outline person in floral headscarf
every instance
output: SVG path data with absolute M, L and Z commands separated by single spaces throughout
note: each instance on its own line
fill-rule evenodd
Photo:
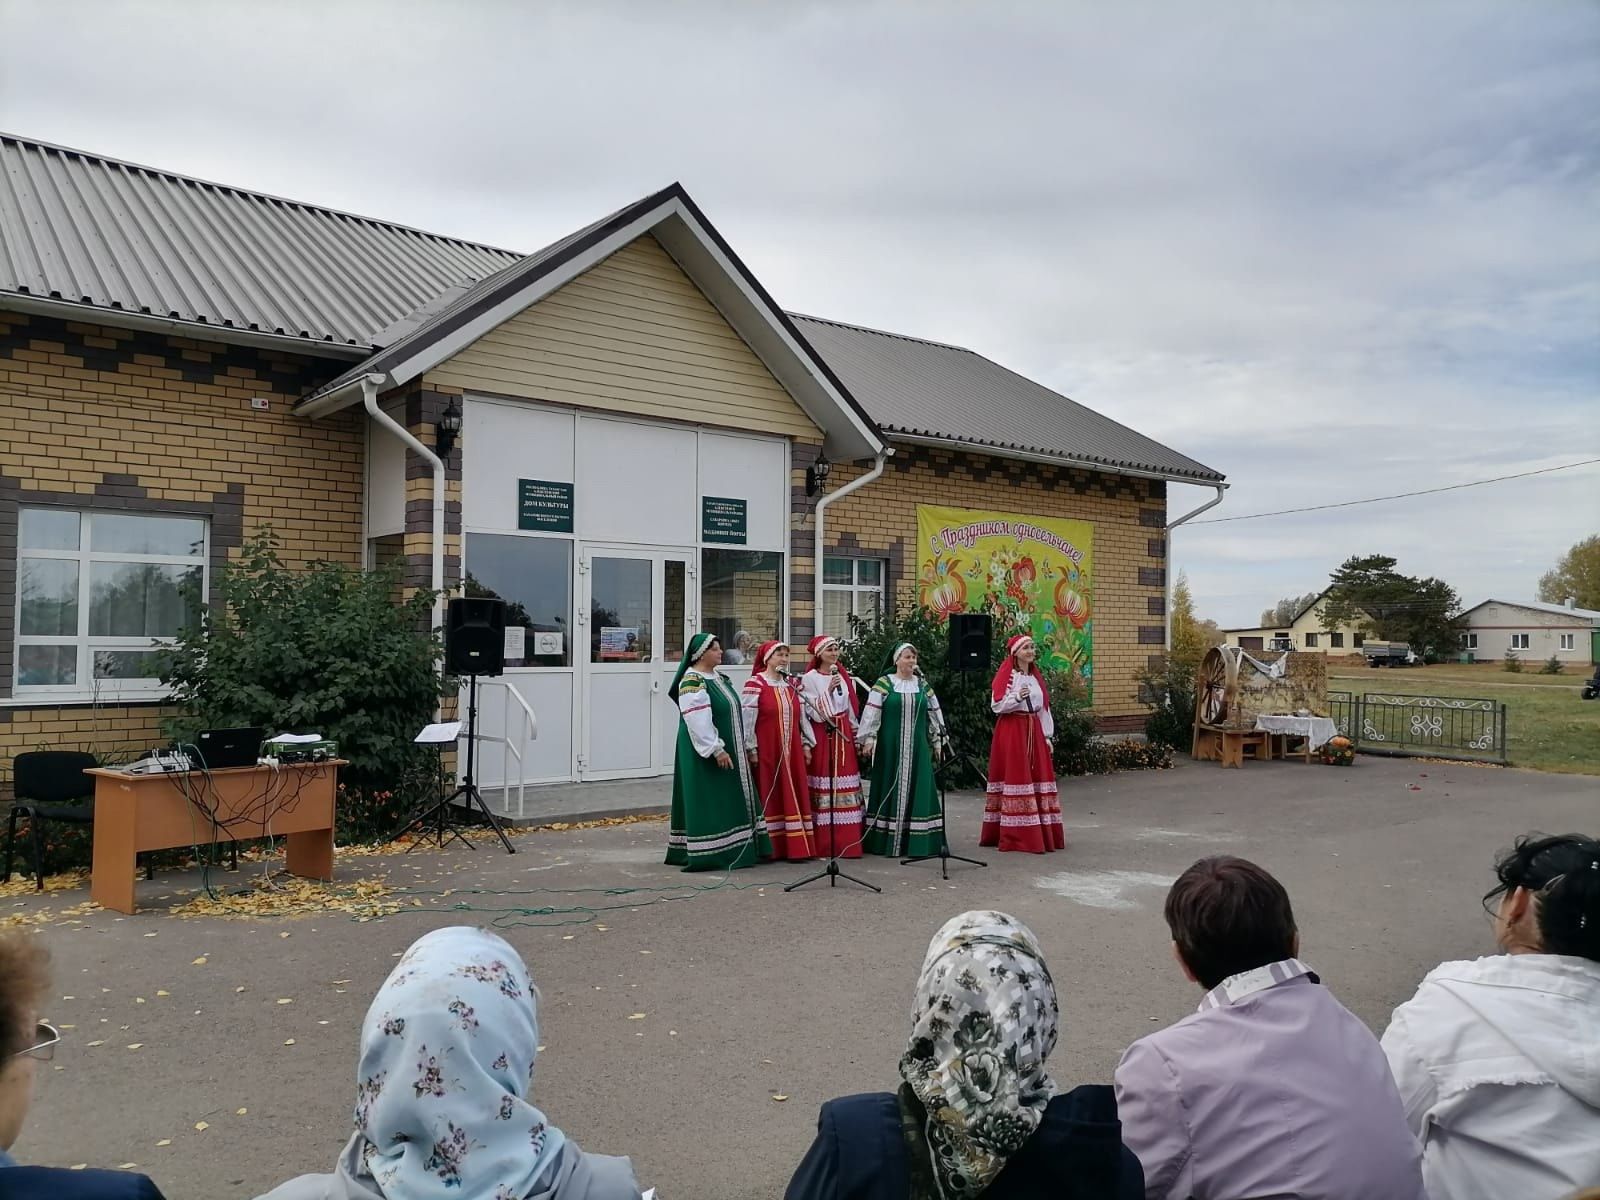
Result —
M 1061 1094 L 1045 1066 L 1058 1038 L 1059 1008 L 1053 980 L 1033 933 L 1015 917 L 981 909 L 952 918 L 935 934 L 926 953 L 911 1010 L 912 1031 L 901 1062 L 899 1091 L 844 1097 L 822 1105 L 816 1140 L 790 1182 L 787 1200 L 1144 1200 L 1143 1175 L 1136 1158 L 1122 1145 L 1113 1091 L 1109 1085 L 1083 1085 Z
M 509 944 L 488 930 L 458 926 L 433 931 L 414 942 L 376 994 L 363 1022 L 353 1132 L 332 1174 L 308 1175 L 287 1182 L 258 1200 L 640 1200 L 640 1190 L 628 1159 L 584 1153 L 532 1103 L 531 1090 L 539 1040 L 536 994 L 523 961 Z
M 1033 637 L 1023 633 L 1009 639 L 1006 658 L 992 680 L 992 710 L 996 715 L 988 773 L 986 808 L 980 831 L 980 846 L 996 846 L 1001 851 L 1047 852 L 1064 848 L 1065 841 L 1052 754 L 1053 722 L 1045 679 L 1037 664 L 1037 649 Z

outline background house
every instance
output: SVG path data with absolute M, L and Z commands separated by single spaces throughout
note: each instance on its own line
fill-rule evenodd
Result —
M 1325 590 L 1301 608 L 1292 621 L 1280 626 L 1223 630 L 1225 644 L 1252 650 L 1279 648 L 1322 653 L 1354 653 L 1363 645 L 1364 637 L 1356 623 L 1348 623 L 1332 630 L 1328 628 L 1324 617 L 1323 604 L 1329 589 Z
M 1600 635 L 1600 611 L 1578 608 L 1572 600 L 1563 605 L 1532 601 L 1516 602 L 1488 599 L 1467 610 L 1462 616 L 1462 649 L 1478 661 L 1503 659 L 1510 650 L 1526 661 L 1545 661 L 1553 657 L 1563 662 L 1586 664 L 1600 660 Z

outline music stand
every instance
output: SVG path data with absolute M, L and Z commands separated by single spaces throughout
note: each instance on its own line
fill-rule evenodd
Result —
M 827 728 L 829 763 L 829 858 L 824 868 L 784 888 L 784 892 L 790 892 L 825 877 L 829 879 L 830 887 L 835 887 L 841 878 L 881 894 L 881 888 L 839 869 L 836 843 L 837 797 L 837 741 L 841 734 L 837 721 L 812 707 L 802 691 L 800 695 L 803 720 L 806 708 L 810 708 Z M 865 809 L 863 804 L 863 822 L 865 819 Z
M 488 806 L 475 783 L 475 762 L 477 707 L 477 673 L 468 675 L 469 685 L 468 718 L 466 728 L 467 753 L 465 769 L 461 783 L 454 792 L 413 816 L 394 836 L 398 838 L 416 828 L 432 825 L 438 847 L 443 848 L 450 838 L 457 838 L 470 847 L 472 844 L 451 819 L 461 810 L 479 814 L 495 833 L 508 854 L 515 854 L 515 848 L 510 842 L 499 819 Z M 407 849 L 407 854 L 425 839 L 420 838 Z

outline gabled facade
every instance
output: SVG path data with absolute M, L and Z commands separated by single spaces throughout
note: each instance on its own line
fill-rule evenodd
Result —
M 1547 661 L 1552 658 L 1564 663 L 1586 664 L 1600 661 L 1597 644 L 1600 627 L 1600 611 L 1580 608 L 1574 604 L 1560 605 L 1538 602 L 1517 602 L 1488 599 L 1465 611 L 1460 618 L 1462 651 L 1477 661 L 1502 660 L 1509 652 L 1530 663 Z
M 1326 589 L 1312 601 L 1303 606 L 1291 621 L 1275 627 L 1262 626 L 1249 628 L 1224 630 L 1225 644 L 1240 647 L 1246 650 L 1281 649 L 1337 655 L 1358 653 L 1364 641 L 1364 628 L 1361 622 L 1349 622 L 1330 628 L 1325 611 Z
M 661 697 L 688 633 L 711 628 L 736 652 L 772 637 L 799 641 L 900 600 L 948 603 L 918 525 L 930 517 L 1016 531 L 1003 582 L 967 578 L 962 589 L 1004 584 L 1067 633 L 1105 729 L 1139 726 L 1136 674 L 1163 648 L 1168 481 L 1224 486 L 1219 474 L 967 350 L 786 313 L 676 184 L 526 257 L 26 141 L 0 138 L 12 179 L 34 184 L 0 198 L 0 484 L 0 680 L 0 750 L 62 743 L 133 752 L 154 743 L 161 694 L 145 670 L 150 650 L 182 620 L 176 585 L 196 574 L 206 585 L 248 532 L 270 522 L 293 558 L 403 563 L 408 582 L 503 596 L 514 618 L 506 673 L 485 692 L 484 732 L 511 736 L 516 752 L 485 755 L 485 784 L 650 776 L 670 770 L 676 712 Z M 1067 535 L 1082 543 L 1056 582 L 1036 576 Z M 63 181 L 98 199 L 88 208 L 59 205 Z M 537 741 L 517 724 L 526 705 L 540 717 Z M 447 417 L 462 429 L 445 453 L 439 429 Z M 159 223 L 135 201 L 159 196 Z

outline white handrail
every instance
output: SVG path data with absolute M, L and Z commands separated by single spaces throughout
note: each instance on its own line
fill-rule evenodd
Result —
M 502 770 L 500 784 L 506 810 L 510 811 L 509 799 L 512 758 L 516 761 L 517 818 L 525 815 L 525 774 L 522 747 L 527 741 L 538 740 L 538 723 L 534 711 L 517 689 L 505 677 L 482 680 L 482 686 L 496 685 L 502 689 L 502 737 L 479 736 L 479 742 L 502 742 Z M 521 717 L 516 732 L 518 736 L 513 736 L 511 726 L 515 715 Z

